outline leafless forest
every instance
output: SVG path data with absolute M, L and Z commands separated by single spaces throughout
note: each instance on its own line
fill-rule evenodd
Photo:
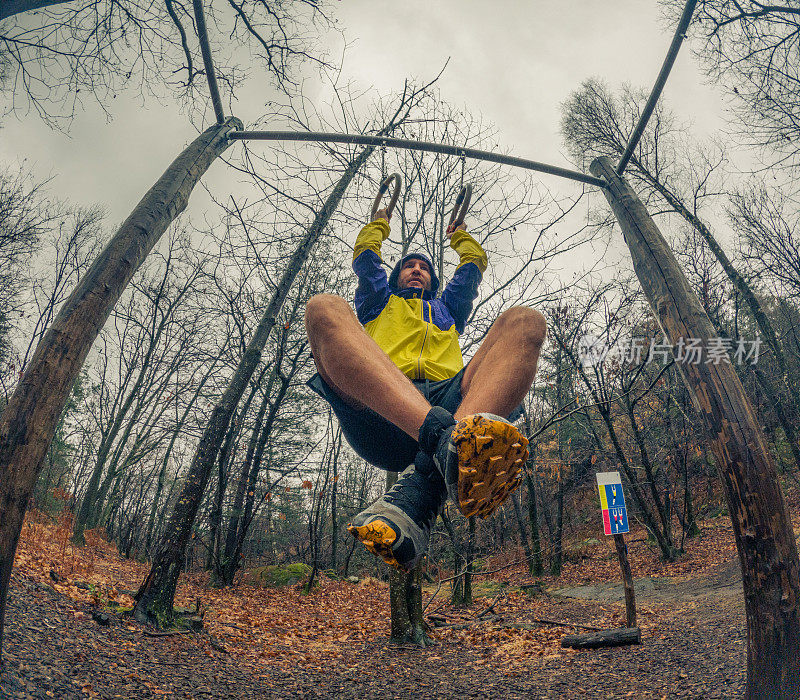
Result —
M 444 236 L 447 216 L 464 181 L 476 192 L 467 221 L 491 262 L 461 344 L 468 359 L 498 314 L 514 305 L 530 305 L 547 316 L 548 335 L 540 368 L 520 422 L 533 448 L 522 485 L 492 518 L 475 523 L 450 506 L 436 524 L 423 574 L 427 585 L 445 578 L 452 603 L 471 605 L 475 576 L 499 552 L 537 576 L 557 576 L 589 537 L 600 537 L 595 472 L 620 471 L 632 524 L 663 562 L 678 562 L 705 520 L 728 513 L 715 459 L 678 365 L 691 361 L 692 346 L 669 344 L 636 280 L 616 221 L 597 187 L 559 187 L 546 176 L 470 159 L 376 147 L 235 142 L 217 147 L 215 166 L 236 173 L 235 191 L 210 190 L 205 216 L 181 217 L 179 205 L 144 247 L 113 298 L 87 300 L 98 312 L 59 324 L 102 271 L 98 263 L 125 229 L 107 220 L 97 202 L 67 201 L 21 166 L 3 165 L 0 174 L 0 492 L 23 515 L 27 508 L 69 524 L 73 546 L 83 546 L 90 532 L 101 533 L 123 557 L 147 565 L 136 604 L 136 619 L 169 628 L 179 574 L 204 572 L 214 589 L 240 585 L 247 572 L 269 565 L 304 564 L 302 580 L 368 575 L 387 581 L 390 573 L 346 533 L 347 520 L 383 492 L 386 476 L 351 452 L 327 406 L 304 384 L 315 370 L 303 328 L 305 302 L 318 292 L 353 298 L 352 246 L 383 176 L 397 170 L 405 182 L 383 258 L 390 267 L 407 249 L 424 249 L 446 280 L 457 264 Z M 785 489 L 800 488 L 800 17 L 794 4 L 767 6 L 754 0 L 699 0 L 685 49 L 729 97 L 728 121 L 719 135 L 698 137 L 662 98 L 624 175 L 665 235 L 717 333 L 715 354 L 699 361 L 732 364 L 746 391 Z M 127 0 L 7 0 L 0 9 L 0 97 L 6 118 L 25 108 L 43 129 L 67 129 L 82 102 L 109 105 L 116 92 L 133 91 L 146 103 L 168 93 L 187 104 L 187 140 L 159 158 L 166 168 L 207 125 L 208 92 L 192 3 Z M 248 127 L 376 134 L 494 150 L 498 130 L 479 113 L 450 104 L 435 75 L 412 77 L 398 93 L 358 90 L 341 78 L 335 58 L 321 51 L 317 34 L 331 29 L 337 8 L 331 3 L 205 2 L 210 39 L 226 112 L 246 87 L 241 56 L 282 94 L 259 115 L 231 113 Z M 577 86 L 561 108 L 560 139 L 573 168 L 586 172 L 595 157 L 622 155 L 650 87 L 615 84 L 612 76 L 596 76 Z M 31 385 L 39 392 L 66 381 L 63 402 L 47 407 L 54 429 L 29 438 L 42 454 L 16 457 L 11 412 Z M 0 533 L 1 587 L 7 587 L 22 520 Z M 327 84 L 328 101 L 320 104 L 304 96 L 302 78 L 310 70 Z M 661 0 L 665 14 L 677 17 L 684 3 Z M 38 365 L 48 343 L 59 351 Z

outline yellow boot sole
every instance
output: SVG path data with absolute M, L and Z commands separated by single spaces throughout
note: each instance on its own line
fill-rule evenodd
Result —
M 349 533 L 365 545 L 371 553 L 381 558 L 388 564 L 400 570 L 405 570 L 395 558 L 392 548 L 397 539 L 395 531 L 385 522 L 376 520 L 366 525 L 360 526 L 348 525 L 347 529 Z
M 522 469 L 528 457 L 528 441 L 517 428 L 506 422 L 478 414 L 465 417 L 457 423 L 451 438 L 456 448 L 459 471 L 458 485 L 459 507 L 462 513 L 468 517 L 475 515 L 485 518 L 492 514 L 521 483 Z

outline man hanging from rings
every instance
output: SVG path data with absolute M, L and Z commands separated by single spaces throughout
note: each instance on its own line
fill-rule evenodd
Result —
M 465 367 L 458 340 L 469 318 L 487 262 L 486 253 L 462 223 L 470 192 L 463 188 L 446 234 L 460 262 L 451 280 L 438 297 L 440 283 L 430 259 L 420 251 L 403 255 L 388 277 L 381 261 L 381 244 L 389 237 L 391 212 L 399 190 L 400 176 L 392 175 L 384 184 L 373 208 L 372 221 L 361 230 L 354 245 L 353 268 L 359 280 L 354 299 L 356 314 L 342 297 L 324 294 L 313 296 L 306 308 L 306 329 L 318 372 L 308 384 L 332 405 L 344 435 L 357 454 L 378 468 L 403 473 L 387 493 L 352 519 L 347 530 L 390 565 L 410 570 L 426 552 L 430 531 L 448 495 L 464 515 L 489 516 L 518 485 L 528 453 L 528 441 L 508 419 L 518 417 L 518 408 L 532 384 L 546 330 L 544 317 L 532 308 L 514 307 L 503 312 L 492 325 L 475 355 Z M 388 208 L 375 210 L 391 178 L 396 178 L 394 196 Z

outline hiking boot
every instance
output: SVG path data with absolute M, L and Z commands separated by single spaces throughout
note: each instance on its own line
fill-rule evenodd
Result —
M 438 516 L 446 499 L 446 489 L 430 458 L 420 452 L 414 464 L 401 474 L 395 485 L 377 501 L 356 515 L 348 526 L 348 532 L 362 542 L 368 550 L 396 568 L 408 571 L 414 568 L 427 550 L 430 531 Z
M 507 419 L 488 413 L 468 415 L 441 435 L 433 459 L 445 482 L 448 494 L 466 517 L 477 515 L 486 518 L 503 503 L 509 494 L 519 486 L 522 475 L 521 470 L 528 456 L 528 441 Z

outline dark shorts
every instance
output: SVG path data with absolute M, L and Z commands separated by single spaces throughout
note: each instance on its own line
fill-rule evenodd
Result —
M 357 454 L 371 464 L 386 471 L 401 472 L 412 463 L 419 449 L 419 443 L 402 430 L 369 408 L 357 409 L 347 404 L 322 378 L 319 374 L 315 374 L 306 384 L 329 403 L 338 420 L 345 438 Z M 411 382 L 432 405 L 441 406 L 453 414 L 462 401 L 461 382 L 465 368 L 449 379 L 440 381 L 421 380 Z M 516 408 L 510 419 L 515 419 L 521 415 L 521 408 Z

